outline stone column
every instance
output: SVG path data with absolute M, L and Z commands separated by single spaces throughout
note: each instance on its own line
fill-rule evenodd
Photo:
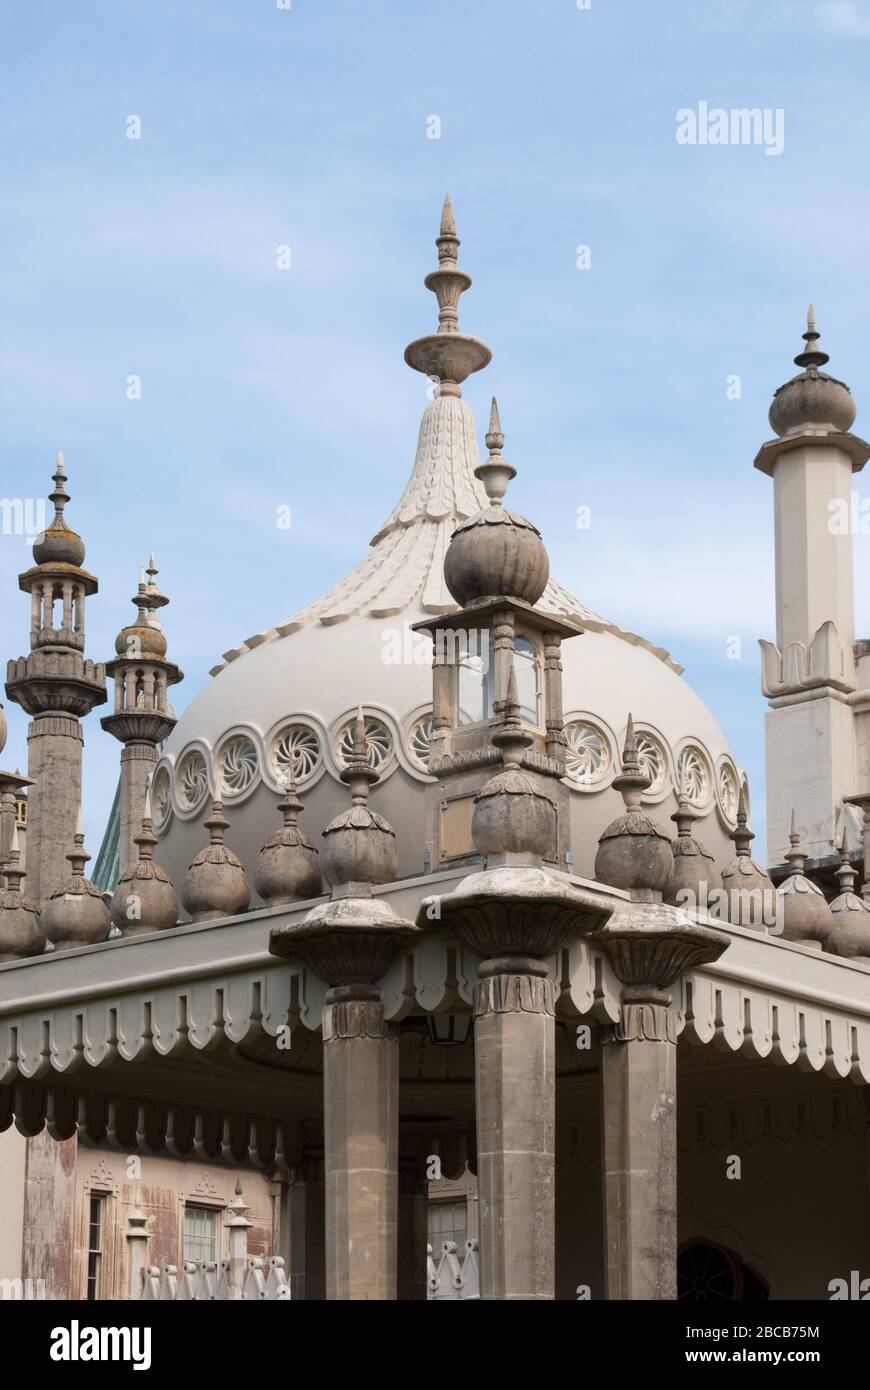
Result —
M 623 1002 L 619 1023 L 607 1029 L 601 1052 L 602 1104 L 601 1108 L 607 1295 L 610 1300 L 671 1300 L 676 1298 L 677 1220 L 676 1081 L 676 1020 L 667 995 Z
M 120 764 L 121 770 L 119 800 L 119 872 L 123 873 L 128 868 L 138 862 L 138 849 L 133 839 L 140 834 L 147 784 L 157 764 L 157 751 L 155 743 L 131 741 L 125 744 L 121 753 Z
M 79 718 L 63 713 L 46 713 L 33 718 L 28 731 L 28 774 L 33 784 L 28 797 L 27 895 L 42 904 L 64 884 L 70 872 L 66 857 L 71 847 L 81 802 L 83 735 Z
M 326 1296 L 325 1261 L 325 1200 L 323 1136 L 321 1128 L 307 1121 L 303 1126 L 303 1147 L 300 1161 L 293 1180 L 287 1187 L 287 1203 L 289 1234 L 287 1254 L 291 1299 L 305 1301 L 323 1300 Z
M 148 1263 L 147 1259 L 149 1234 L 147 1230 L 147 1215 L 140 1209 L 138 1196 L 135 1205 L 129 1210 L 127 1218 L 128 1228 L 125 1234 L 128 1245 L 128 1298 L 134 1302 L 142 1298 L 143 1279 L 144 1271 Z
M 328 991 L 323 1012 L 323 1042 L 326 1235 L 326 1294 L 328 1300 L 394 1300 L 397 1294 L 397 1255 L 399 1052 L 397 1027 L 386 1022 L 381 992 L 376 986 L 338 986 Z
M 622 984 L 620 1018 L 604 1032 L 601 1062 L 602 1165 L 604 1194 L 606 1284 L 610 1300 L 671 1300 L 676 1299 L 677 1215 L 677 1019 L 668 990 L 686 971 L 719 958 L 730 941 L 725 933 L 696 923 L 676 909 L 663 904 L 652 890 L 632 890 L 634 900 L 616 913 L 599 940 Z
M 397 1296 L 399 1301 L 425 1301 L 427 1296 L 428 1192 L 428 1181 L 426 1177 L 426 1154 L 423 1140 L 415 1135 L 400 1135 L 399 1146 L 398 1213 L 398 1259 Z
M 555 988 L 541 961 L 514 957 L 483 961 L 475 994 L 475 1063 L 482 1298 L 488 1300 L 541 1300 L 555 1297 Z

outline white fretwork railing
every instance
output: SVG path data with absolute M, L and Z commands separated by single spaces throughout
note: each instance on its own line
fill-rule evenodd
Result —
M 451 1241 L 443 1241 L 437 1264 L 430 1244 L 427 1248 L 427 1300 L 463 1300 L 480 1298 L 479 1242 L 475 1239 L 465 1241 L 463 1252 L 460 1257 L 457 1244 Z
M 162 1271 L 156 1265 L 146 1268 L 140 1301 L 210 1301 L 214 1300 L 269 1301 L 290 1300 L 290 1288 L 285 1275 L 283 1257 L 266 1259 L 248 1258 L 237 1279 L 228 1258 L 217 1263 L 208 1261 L 185 1262 L 179 1278 L 177 1266 L 170 1264 L 164 1265 Z

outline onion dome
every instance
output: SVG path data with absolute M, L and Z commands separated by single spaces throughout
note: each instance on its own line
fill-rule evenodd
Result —
M 283 826 L 265 842 L 259 854 L 253 883 L 258 894 L 267 905 L 272 906 L 319 896 L 322 890 L 318 851 L 311 845 L 298 823 L 298 815 L 303 806 L 297 795 L 295 777 L 291 769 L 285 795 L 277 807 L 283 814 Z
M 737 823 L 731 834 L 737 857 L 724 867 L 721 874 L 722 884 L 727 896 L 727 918 L 733 924 L 762 931 L 774 922 L 776 899 L 773 884 L 766 870 L 750 857 L 750 845 L 755 836 L 749 827 L 745 791 L 741 788 L 738 804 Z
M 629 714 L 622 760 L 622 774 L 613 780 L 612 786 L 622 794 L 626 812 L 612 821 L 601 834 L 595 862 L 595 877 L 600 882 L 626 890 L 662 893 L 667 886 L 673 872 L 674 861 L 670 837 L 661 825 L 640 809 L 642 792 L 650 786 L 650 776 L 641 770 L 632 718 Z
M 493 397 L 489 430 L 485 440 L 490 456 L 473 471 L 483 483 L 490 504 L 462 522 L 454 532 L 445 556 L 444 575 L 449 592 L 461 606 L 488 597 L 509 597 L 533 605 L 541 598 L 549 578 L 549 559 L 539 530 L 525 518 L 506 509 L 502 501 L 509 482 L 517 472 L 501 455 L 504 442 L 496 401 Z
M 211 815 L 204 823 L 210 834 L 210 844 L 196 855 L 189 868 L 182 887 L 182 901 L 193 922 L 202 922 L 236 915 L 246 911 L 250 903 L 250 887 L 240 860 L 224 843 L 224 833 L 231 823 L 224 818 L 219 786 L 217 787 Z
M 850 861 L 846 841 L 846 834 L 844 830 L 840 848 L 840 866 L 837 872 L 841 893 L 830 903 L 830 911 L 834 921 L 834 925 L 827 942 L 827 949 L 837 955 L 846 958 L 870 958 L 870 910 L 862 899 L 854 891 L 857 874 Z
M 341 778 L 351 790 L 352 805 L 332 820 L 323 831 L 322 875 L 325 882 L 331 887 L 362 884 L 379 885 L 391 882 L 398 872 L 398 855 L 394 830 L 384 818 L 368 806 L 369 786 L 378 781 L 378 774 L 369 761 L 364 721 L 361 708 L 354 725 L 352 757 L 341 773 Z
M 802 432 L 806 430 L 844 432 L 849 430 L 855 419 L 856 408 L 848 386 L 818 369 L 829 361 L 829 355 L 816 346 L 820 334 L 816 331 L 814 309 L 810 304 L 807 316 L 807 330 L 803 335 L 807 347 L 794 358 L 795 363 L 805 369 L 776 391 L 769 412 L 769 422 L 778 436 Z
M 49 527 L 36 538 L 32 550 L 36 564 L 48 564 L 63 563 L 81 567 L 85 557 L 85 546 L 80 536 L 68 527 L 64 518 L 64 509 L 71 496 L 65 490 L 67 476 L 64 472 L 63 453 L 57 452 L 56 470 L 53 476 L 55 487 L 49 498 L 55 505 L 55 516 Z
M 111 903 L 111 917 L 113 924 L 127 936 L 168 929 L 178 924 L 179 904 L 169 876 L 153 859 L 153 849 L 159 842 L 152 830 L 150 787 L 146 792 L 141 832 L 132 841 L 138 848 L 138 862 L 129 866 L 120 876 Z
M 65 856 L 71 864 L 72 873 L 59 890 L 51 896 L 41 915 L 41 925 L 46 938 L 59 950 L 97 943 L 108 938 L 112 926 L 109 910 L 99 889 L 84 876 L 84 867 L 91 857 L 84 849 L 84 835 L 79 812 L 79 822 L 74 838 L 74 849 Z
M 36 903 L 24 895 L 20 887 L 25 873 L 19 868 L 20 854 L 17 824 L 13 832 L 10 854 L 3 869 L 7 885 L 0 893 L 0 963 L 42 954 L 45 950 L 46 938 L 41 928 L 39 911 Z
M 552 858 L 556 841 L 556 806 L 553 797 L 543 789 L 542 782 L 523 770 L 521 765 L 523 752 L 535 740 L 521 725 L 515 670 L 511 664 L 502 726 L 492 734 L 491 741 L 502 752 L 503 770 L 487 781 L 474 798 L 471 831 L 473 842 L 480 853 L 488 859 L 498 856 L 521 856 L 534 859 Z
M 157 573 L 153 555 L 149 559 L 148 579 L 146 583 L 144 566 L 140 571 L 137 594 L 131 600 L 137 608 L 136 621 L 122 628 L 115 641 L 115 650 L 119 656 L 136 658 L 148 656 L 164 659 L 167 649 L 167 641 L 154 610 L 168 603 L 168 598 L 160 592 L 154 581 Z
M 710 895 L 722 888 L 721 876 L 713 857 L 691 833 L 692 823 L 699 817 L 683 791 L 681 791 L 676 812 L 671 817 L 677 828 L 677 836 L 672 840 L 673 869 L 664 894 L 665 902 L 707 911 Z
M 793 810 L 789 838 L 791 847 L 784 859 L 793 866 L 793 871 L 777 890 L 782 916 L 783 928 L 782 935 L 787 939 L 817 949 L 826 946 L 833 928 L 831 910 L 821 889 L 804 874 L 807 856 L 800 847 L 800 835 L 796 828 L 795 815 Z

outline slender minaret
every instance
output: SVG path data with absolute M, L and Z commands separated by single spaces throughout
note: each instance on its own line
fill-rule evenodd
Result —
M 856 413 L 848 386 L 820 370 L 829 356 L 819 348 L 813 308 L 809 307 L 804 349 L 793 360 L 804 370 L 776 391 L 768 418 L 778 437 L 762 446 L 754 465 L 774 481 L 777 643 L 762 641 L 762 688 L 770 703 L 766 733 L 768 855 L 771 865 L 781 862 L 793 805 L 805 829 L 804 850 L 809 859 L 832 856 L 842 800 L 870 780 L 870 749 L 863 753 L 866 769 L 858 765 L 853 700 L 859 684 L 854 633 L 852 513 L 852 474 L 861 470 L 870 454 L 870 446 L 849 431 Z
M 113 678 L 115 690 L 114 713 L 101 718 L 102 727 L 123 743 L 120 792 L 119 870 L 122 875 L 138 863 L 137 841 L 144 813 L 146 789 L 157 762 L 157 746 L 169 736 L 177 721 L 167 697 L 168 687 L 182 681 L 183 673 L 166 659 L 167 644 L 156 610 L 170 602 L 156 584 L 157 569 L 152 554 L 147 571 L 141 570 L 137 594 L 131 599 L 137 610 L 136 620 L 120 632 L 116 640 L 116 657 L 106 664 L 106 673 Z
M 68 858 L 70 827 L 76 825 L 81 803 L 83 737 L 80 720 L 106 700 L 105 668 L 85 658 L 85 600 L 99 589 L 97 579 L 82 567 L 86 549 L 80 537 L 66 525 L 64 510 L 69 498 L 62 454 L 58 453 L 51 500 L 55 507 L 55 518 L 33 544 L 34 565 L 19 577 L 20 588 L 31 595 L 31 655 L 8 662 L 6 694 L 32 716 L 28 734 L 28 774 L 33 784 L 28 799 L 27 877 L 29 897 L 43 905 L 69 876 Z

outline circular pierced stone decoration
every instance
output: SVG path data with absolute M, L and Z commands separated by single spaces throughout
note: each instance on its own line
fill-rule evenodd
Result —
M 232 797 L 240 796 L 251 787 L 258 773 L 259 761 L 256 747 L 251 739 L 245 735 L 239 734 L 231 737 L 222 747 L 219 754 L 220 785 L 224 795 Z
M 155 825 L 158 829 L 164 827 L 170 818 L 172 809 L 170 776 L 166 768 L 161 766 L 154 775 L 152 786 L 152 811 Z
M 413 761 L 421 770 L 428 771 L 428 761 L 433 729 L 433 722 L 432 715 L 425 715 L 414 722 L 409 731 L 407 741 L 408 750 Z
M 365 715 L 364 722 L 368 765 L 376 770 L 382 768 L 392 752 L 392 741 L 389 730 L 381 721 Z M 355 719 L 351 719 L 341 730 L 336 741 L 336 752 L 339 763 L 342 767 L 346 766 L 352 757 Z
M 690 803 L 696 805 L 703 803 L 709 796 L 710 781 L 707 764 L 703 754 L 696 748 L 689 746 L 682 750 L 677 761 L 677 788 L 683 790 Z
M 727 821 L 732 825 L 736 824 L 739 799 L 739 790 L 737 774 L 732 766 L 728 763 L 723 763 L 719 768 L 718 786 L 719 798 L 722 811 Z
M 323 758 L 319 740 L 314 730 L 306 725 L 291 723 L 278 732 L 272 743 L 271 758 L 273 772 L 278 782 L 284 782 L 292 771 L 298 784 L 306 782 L 317 772 Z
M 645 795 L 653 795 L 659 792 L 664 784 L 667 768 L 667 760 L 663 749 L 657 740 L 651 735 L 645 732 L 641 732 L 636 734 L 636 739 L 640 768 L 651 780 L 650 787 L 646 790 Z
M 179 804 L 187 811 L 194 811 L 202 804 L 208 792 L 208 771 L 204 755 L 198 749 L 193 749 L 182 757 L 176 772 L 176 787 Z
M 592 786 L 601 782 L 606 776 L 611 766 L 611 756 L 609 743 L 603 731 L 587 721 L 570 721 L 565 727 L 566 749 L 566 772 L 574 781 L 583 786 Z

